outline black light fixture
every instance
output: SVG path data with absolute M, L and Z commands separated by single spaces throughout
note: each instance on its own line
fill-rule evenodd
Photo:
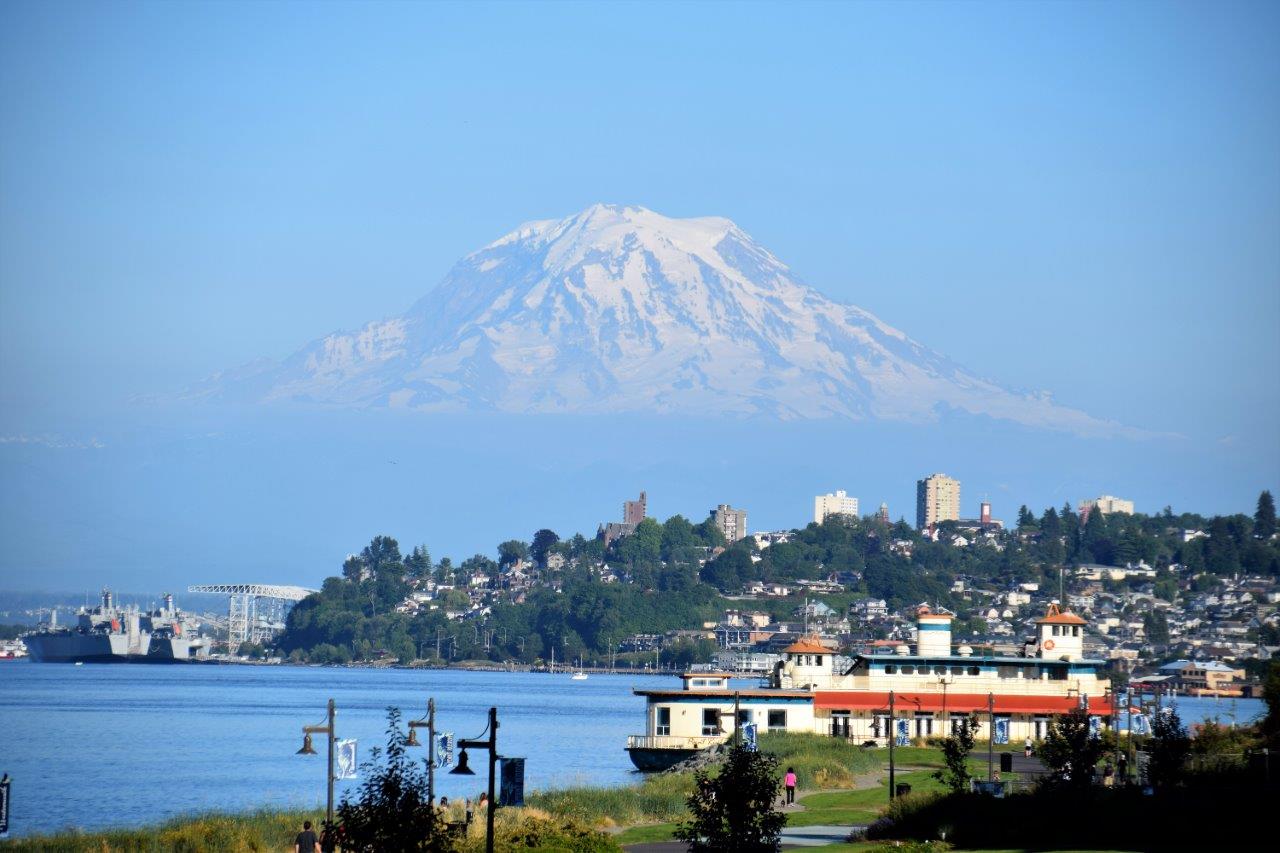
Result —
M 469 768 L 467 752 L 463 748 L 459 755 L 457 764 L 455 768 L 449 771 L 451 775 L 456 775 L 475 776 L 474 771 Z
M 421 744 L 416 735 L 416 728 L 411 726 L 410 729 L 409 734 L 405 742 L 405 746 L 413 747 L 422 745 Z
M 327 705 L 326 723 L 302 727 L 304 739 L 302 748 L 297 751 L 296 755 L 316 755 L 312 740 L 312 734 L 323 734 L 327 736 L 326 824 L 333 825 L 333 800 L 336 730 L 335 726 L 336 710 L 334 700 L 329 698 Z
M 475 749 L 482 749 L 488 752 L 488 798 L 486 818 L 486 853 L 494 853 L 494 820 L 496 804 L 495 799 L 495 786 L 496 764 L 498 758 L 496 738 L 498 723 L 496 707 L 490 707 L 488 716 L 487 739 L 463 739 L 458 742 L 460 753 L 457 767 L 450 772 L 454 775 L 476 775 L 469 767 L 466 750 L 470 748 Z

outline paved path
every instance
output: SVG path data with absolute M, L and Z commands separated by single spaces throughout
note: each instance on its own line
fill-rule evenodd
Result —
M 786 828 L 781 835 L 781 849 L 818 848 L 842 842 L 856 829 L 861 828 L 856 826 L 817 826 Z M 687 853 L 688 849 L 686 843 L 675 841 L 628 844 L 624 849 L 629 853 Z

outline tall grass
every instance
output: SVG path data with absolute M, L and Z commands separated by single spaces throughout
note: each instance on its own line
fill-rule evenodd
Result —
M 791 766 L 798 776 L 798 787 L 805 789 L 823 789 L 851 787 L 856 776 L 878 769 L 885 759 L 884 751 L 864 748 L 841 739 L 812 734 L 766 733 L 759 736 L 759 749 L 778 758 L 781 773 Z
M 551 814 L 575 819 L 593 826 L 625 826 L 645 823 L 668 822 L 684 818 L 687 813 L 686 801 L 693 788 L 693 774 L 660 774 L 647 777 L 640 784 L 618 788 L 574 787 L 536 792 L 526 798 L 528 805 Z
M 208 814 L 170 820 L 155 826 L 87 832 L 70 831 L 0 842 L 0 852 L 21 851 L 25 853 L 166 853 L 254 853 L 292 849 L 293 840 L 305 820 L 311 820 L 316 827 L 324 816 L 323 812 L 299 811 L 263 811 L 233 815 Z

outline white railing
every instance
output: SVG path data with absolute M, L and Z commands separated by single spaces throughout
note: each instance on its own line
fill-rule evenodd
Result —
M 710 737 L 688 736 L 645 736 L 633 735 L 627 737 L 627 748 L 658 749 L 676 749 L 701 750 L 724 742 L 728 736 L 724 735 Z

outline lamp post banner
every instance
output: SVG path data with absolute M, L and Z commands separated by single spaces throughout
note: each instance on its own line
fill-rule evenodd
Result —
M 449 732 L 436 733 L 435 765 L 436 769 L 442 769 L 452 765 L 455 746 L 455 738 L 454 733 Z
M 1009 735 L 1010 719 L 1006 717 L 997 717 L 995 721 L 995 733 L 994 742 L 1000 744 L 1007 744 L 1009 741 Z
M 757 723 L 746 723 L 741 726 L 742 741 L 745 748 L 749 751 L 756 752 L 758 748 L 757 735 Z
M 10 802 L 11 780 L 5 777 L 0 783 L 0 837 L 6 837 L 9 831 L 10 815 Z
M 908 746 L 910 741 L 909 732 L 909 720 L 905 719 L 900 719 L 896 721 L 896 745 L 901 746 Z
M 524 773 L 525 759 L 521 757 L 501 757 L 499 805 L 506 807 L 521 806 L 525 803 L 523 799 L 524 785 Z
M 335 765 L 334 776 L 335 780 L 344 780 L 357 778 L 358 763 L 357 758 L 357 739 L 343 739 L 335 741 Z

